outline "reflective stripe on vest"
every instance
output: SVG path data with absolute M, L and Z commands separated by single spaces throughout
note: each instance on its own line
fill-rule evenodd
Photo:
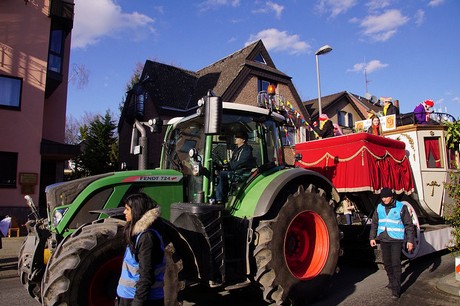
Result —
M 136 290 L 136 285 L 140 278 L 139 267 L 139 262 L 137 262 L 135 257 L 128 246 L 125 252 L 119 284 L 118 283 L 117 292 L 118 296 L 125 298 L 132 299 L 134 298 Z M 154 271 L 155 281 L 152 285 L 149 292 L 149 299 L 160 299 L 164 297 L 164 293 L 163 288 L 164 284 L 165 258 L 163 255 L 163 260 L 161 264 L 156 265 Z M 161 235 L 155 230 L 149 229 L 147 230 L 154 232 L 158 236 L 162 250 L 164 251 L 164 244 Z M 136 236 L 136 247 L 140 237 L 145 231 Z
M 378 205 L 377 209 L 379 221 L 378 228 L 377 236 L 381 234 L 382 232 L 386 230 L 389 236 L 394 239 L 403 240 L 404 238 L 404 225 L 401 218 L 401 212 L 404 204 L 398 201 L 395 202 L 395 207 L 391 208 L 387 216 L 384 205 L 380 204 Z

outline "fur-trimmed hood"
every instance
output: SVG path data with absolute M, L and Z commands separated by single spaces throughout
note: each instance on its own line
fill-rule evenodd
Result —
M 157 207 L 147 211 L 141 218 L 139 221 L 137 221 L 133 228 L 132 235 L 133 236 L 137 235 L 146 230 L 154 223 L 156 219 L 160 217 L 161 213 L 161 209 L 159 206 Z

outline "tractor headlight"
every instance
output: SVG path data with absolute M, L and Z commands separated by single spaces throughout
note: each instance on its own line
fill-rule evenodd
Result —
M 67 212 L 68 208 L 59 208 L 55 210 L 53 214 L 53 224 L 55 228 L 58 224 L 59 224 L 66 212 Z

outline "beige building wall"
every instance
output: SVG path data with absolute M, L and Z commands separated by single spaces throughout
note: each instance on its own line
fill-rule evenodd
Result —
M 66 38 L 63 66 L 63 81 L 49 97 L 45 99 L 45 90 L 47 79 L 47 67 L 51 21 L 49 16 L 50 0 L 38 0 L 26 2 L 17 0 L 0 0 L 0 75 L 21 78 L 22 82 L 20 109 L 7 109 L 0 106 L 0 151 L 13 152 L 18 152 L 16 188 L 0 188 L 0 216 L 4 214 L 13 208 L 27 208 L 20 182 L 20 173 L 28 173 L 37 174 L 38 179 L 33 189 L 29 192 L 35 203 L 38 203 L 42 157 L 40 151 L 42 139 L 64 143 L 68 70 L 70 46 L 70 34 Z

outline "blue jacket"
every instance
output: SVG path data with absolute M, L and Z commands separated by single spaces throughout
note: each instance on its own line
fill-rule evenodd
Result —
M 384 205 L 379 204 L 377 208 L 378 218 L 378 226 L 377 237 L 386 230 L 389 236 L 394 239 L 400 240 L 404 240 L 404 236 L 405 228 L 403 221 L 401 217 L 401 212 L 404 205 L 400 202 L 395 200 L 395 207 L 391 208 L 387 215 Z
M 153 208 L 145 214 L 135 225 L 132 236 L 136 235 L 134 254 L 128 246 L 125 252 L 120 279 L 117 289 L 117 293 L 119 297 L 127 299 L 133 299 L 133 305 L 139 305 L 148 300 L 158 300 L 164 298 L 164 274 L 165 268 L 164 245 L 162 237 L 158 231 L 149 226 L 154 222 L 150 220 L 146 223 L 144 219 L 150 219 L 155 213 Z M 142 223 L 140 227 L 138 223 Z

